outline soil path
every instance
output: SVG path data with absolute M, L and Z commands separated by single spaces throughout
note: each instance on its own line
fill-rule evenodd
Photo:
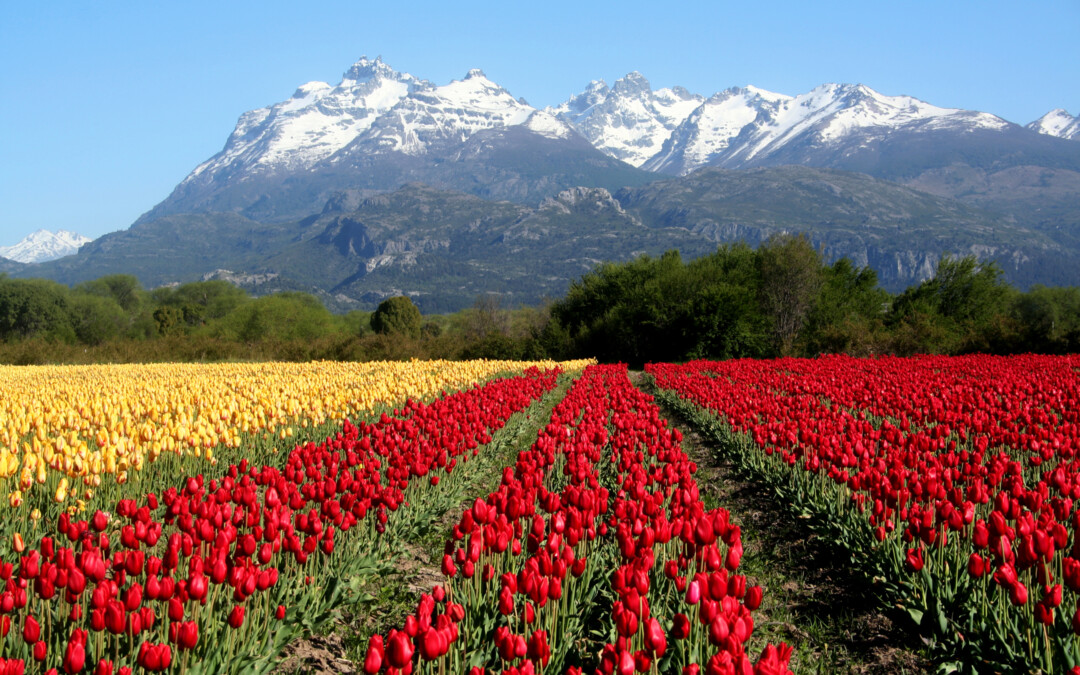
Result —
M 684 434 L 683 448 L 699 468 L 696 477 L 706 508 L 727 508 L 733 522 L 741 525 L 744 551 L 740 572 L 765 589 L 765 600 L 755 615 L 754 647 L 759 650 L 766 643 L 786 642 L 797 649 L 791 667 L 794 673 L 840 673 L 883 674 L 923 672 L 929 667 L 918 639 L 904 630 L 875 602 L 872 590 L 844 570 L 844 555 L 817 536 L 768 491 L 747 478 L 719 456 L 716 447 L 700 435 L 693 426 L 662 404 L 661 413 Z M 639 372 L 631 372 L 631 381 L 645 392 L 656 394 L 650 379 Z

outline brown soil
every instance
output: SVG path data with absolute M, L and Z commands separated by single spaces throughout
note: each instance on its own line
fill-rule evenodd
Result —
M 294 673 L 298 675 L 354 675 L 360 671 L 352 661 L 345 657 L 347 650 L 341 637 L 335 632 L 327 635 L 311 637 L 297 640 L 287 646 L 280 664 L 271 672 L 275 675 L 282 675 L 286 673 Z

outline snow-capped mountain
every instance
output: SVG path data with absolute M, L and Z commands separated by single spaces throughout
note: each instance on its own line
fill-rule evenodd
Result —
M 379 59 L 371 61 L 364 56 L 345 73 L 337 87 L 321 81 L 302 84 L 288 101 L 243 113 L 221 152 L 194 169 L 184 182 L 224 173 L 250 173 L 303 170 L 341 150 L 370 128 L 380 116 L 395 106 L 411 92 L 432 87 L 429 83 L 395 71 Z
M 81 246 L 91 241 L 90 238 L 72 232 L 61 230 L 55 233 L 42 229 L 32 233 L 19 242 L 11 246 L 0 247 L 0 257 L 24 263 L 38 263 L 56 259 L 76 253 Z
M 1027 128 L 1042 134 L 1067 139 L 1080 140 L 1080 115 L 1074 117 L 1065 110 L 1059 108 L 1051 111 L 1037 120 L 1027 125 Z
M 516 98 L 476 69 L 443 86 L 395 70 L 379 59 L 360 58 L 335 86 L 316 81 L 300 86 L 289 100 L 242 114 L 223 150 L 195 168 L 174 190 L 171 195 L 137 220 L 140 224 L 170 214 L 200 212 L 233 212 L 264 222 L 299 218 L 318 211 L 342 189 L 363 196 L 393 190 L 408 182 L 469 191 L 485 197 L 535 202 L 587 180 L 612 189 L 645 181 L 648 174 L 634 175 L 634 169 L 596 149 L 567 123 Z
M 250 175 L 310 170 L 321 164 L 330 166 L 341 163 L 347 156 L 398 153 L 411 156 L 423 155 L 432 147 L 461 142 L 484 129 L 521 125 L 544 136 L 565 136 L 571 133 L 570 127 L 548 120 L 541 124 L 542 131 L 527 123 L 538 110 L 518 100 L 490 80 L 478 69 L 471 70 L 464 78 L 440 87 L 406 73 L 399 73 L 378 58 L 373 61 L 363 57 L 346 72 L 336 87 L 323 82 L 310 82 L 299 87 L 289 100 L 242 114 L 224 149 L 192 172 L 183 183 L 205 180 L 224 174 L 242 179 Z
M 286 223 L 397 190 L 410 182 L 533 207 L 574 186 L 615 190 L 656 181 L 659 174 L 684 175 L 703 167 L 743 169 L 793 165 L 858 172 L 998 212 L 1018 220 L 1074 233 L 1073 221 L 1045 214 L 1078 214 L 1075 196 L 1080 180 L 1080 145 L 1035 131 L 1064 135 L 1077 121 L 1064 113 L 1047 115 L 1037 130 L 1013 124 L 991 114 L 936 106 L 909 96 L 886 96 L 862 84 L 825 84 L 803 94 L 776 93 L 751 86 L 724 90 L 707 98 L 680 87 L 656 89 L 636 70 L 609 85 L 598 79 L 560 105 L 537 110 L 477 70 L 441 86 L 365 57 L 348 69 L 337 85 L 314 81 L 300 86 L 288 100 L 242 114 L 223 150 L 194 169 L 167 198 L 137 220 L 137 227 L 168 216 L 209 214 L 241 217 L 255 223 Z M 252 225 L 250 246 L 259 245 L 259 227 Z
M 645 79 L 635 72 L 623 79 L 631 83 L 608 91 L 599 83 L 591 83 L 583 93 L 552 109 L 604 152 L 650 171 L 683 174 L 705 165 L 739 168 L 760 164 L 787 145 L 836 146 L 855 137 L 879 136 L 901 130 L 1003 130 L 1010 123 L 990 114 L 937 107 L 908 96 L 885 96 L 863 85 L 827 84 L 799 96 L 789 96 L 751 87 L 729 89 L 706 99 L 680 89 L 651 92 Z M 664 107 L 649 104 L 656 99 L 670 103 Z
M 463 80 L 456 80 L 441 87 L 427 86 L 416 90 L 403 98 L 376 121 L 370 130 L 357 136 L 349 150 L 372 153 L 397 152 L 414 156 L 423 154 L 433 146 L 463 142 L 478 131 L 524 124 L 537 109 L 515 99 L 506 90 L 492 82 L 478 68 L 470 71 Z
M 548 111 L 574 127 L 599 150 L 639 168 L 660 151 L 663 144 L 675 128 L 687 118 L 704 101 L 704 97 L 690 92 L 680 87 L 652 90 L 647 79 L 635 71 L 618 80 L 610 88 L 601 80 L 590 82 L 585 91 Z

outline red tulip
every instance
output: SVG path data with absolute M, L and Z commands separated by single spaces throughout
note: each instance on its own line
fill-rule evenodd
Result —
M 40 625 L 36 619 L 32 616 L 27 616 L 24 623 L 23 632 L 23 636 L 24 640 L 27 644 L 31 644 L 35 643 L 39 640 L 41 632 Z
M 905 565 L 909 572 L 918 572 L 924 568 L 923 550 L 920 546 L 920 548 L 908 549 L 905 559 Z
M 369 643 L 363 667 L 365 672 L 369 675 L 374 675 L 381 669 L 384 658 L 384 652 L 383 639 L 381 635 L 374 635 L 369 638 Z
M 64 671 L 69 674 L 81 671 L 85 663 L 86 654 L 85 653 L 85 645 L 81 642 L 71 640 L 68 643 L 63 662 Z
M 241 628 L 244 620 L 245 608 L 240 605 L 234 605 L 228 617 L 227 621 L 229 626 L 235 629 Z
M 395 668 L 403 668 L 406 664 L 410 662 L 414 651 L 414 647 L 408 635 L 404 632 L 392 631 L 389 638 L 389 642 L 387 646 L 386 655 L 391 666 Z

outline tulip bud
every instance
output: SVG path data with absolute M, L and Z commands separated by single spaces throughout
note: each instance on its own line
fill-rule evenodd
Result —
M 375 675 L 382 667 L 384 656 L 384 652 L 383 639 L 381 635 L 372 635 L 369 640 L 368 648 L 363 667 L 365 672 L 369 675 Z
M 39 640 L 41 631 L 39 622 L 32 616 L 27 616 L 23 628 L 23 635 L 24 639 L 27 644 L 34 644 Z
M 701 596 L 701 589 L 699 580 L 695 579 L 688 584 L 685 600 L 688 604 L 693 605 L 697 604 L 700 600 Z
M 751 611 L 757 610 L 760 606 L 763 598 L 763 589 L 759 586 L 756 585 L 746 589 L 746 594 L 744 604 Z
M 411 660 L 414 651 L 414 647 L 408 635 L 404 632 L 392 631 L 390 635 L 389 642 L 386 652 L 390 665 L 395 668 L 404 668 Z
M 237 629 L 241 627 L 244 620 L 245 608 L 240 605 L 235 605 L 230 612 L 228 619 L 228 623 L 230 627 Z

